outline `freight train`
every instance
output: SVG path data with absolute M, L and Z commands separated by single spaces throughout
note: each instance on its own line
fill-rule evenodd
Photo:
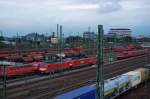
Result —
M 115 54 L 115 57 L 118 59 L 123 59 L 127 58 L 141 55 L 149 53 L 148 52 L 148 50 L 146 49 L 142 49 L 142 50 L 128 51 Z
M 145 81 L 149 79 L 150 75 L 149 76 L 150 72 L 149 69 L 144 68 L 140 68 L 138 69 L 137 69 L 133 71 L 128 72 L 124 74 L 120 75 L 110 79 L 105 80 L 104 83 L 104 93 L 105 99 L 113 99 L 129 90 L 133 88 L 135 88 L 140 84 Z M 96 85 L 91 85 L 89 86 L 85 86 L 67 93 L 57 96 L 55 99 L 96 99 Z

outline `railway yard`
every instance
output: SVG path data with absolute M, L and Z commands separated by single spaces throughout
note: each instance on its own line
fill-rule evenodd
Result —
M 150 23 L 148 9 L 150 9 L 150 0 L 0 0 L 0 13 L 1 11 L 0 20 L 0 99 L 150 99 L 150 29 L 149 31 Z
M 4 73 L 8 73 L 8 78 L 7 77 L 6 82 L 4 85 L 4 81 L 2 78 L 4 75 L 1 77 L 0 86 L 0 97 L 6 97 L 3 99 L 55 99 L 56 96 L 60 95 L 78 88 L 96 83 L 96 67 L 95 63 L 94 64 L 89 63 L 89 61 L 94 62 L 93 58 L 90 59 L 92 60 L 88 59 L 88 64 L 87 61 L 82 59 L 80 63 L 76 62 L 74 64 L 76 66 L 67 67 L 63 68 L 63 71 L 60 70 L 58 71 L 52 68 L 48 65 L 48 69 L 44 69 L 46 73 L 37 72 L 37 70 L 44 70 L 42 69 L 44 68 L 39 66 L 36 70 L 36 73 L 31 73 L 24 75 L 12 75 L 12 72 L 13 73 L 17 73 L 17 71 L 13 72 L 7 71 L 9 72 L 2 72 L 1 70 L 1 75 Z M 105 80 L 122 74 L 145 66 L 145 65 L 150 63 L 150 56 L 149 51 L 145 54 L 140 54 L 133 57 L 129 57 L 124 59 L 115 60 L 111 62 L 109 62 L 108 58 L 110 54 L 106 51 L 105 57 L 104 60 L 104 78 Z M 119 99 L 133 99 L 133 98 L 137 99 L 141 99 L 140 97 L 146 97 L 142 99 L 149 99 L 149 96 L 145 94 L 147 93 L 149 89 L 150 84 L 148 80 L 147 83 L 143 83 L 135 88 L 132 89 L 116 98 Z M 83 60 L 84 64 L 85 65 L 86 64 L 86 66 L 80 67 L 82 66 L 78 66 L 82 63 Z M 40 59 L 36 60 L 36 64 L 41 62 Z M 29 61 L 23 62 L 25 63 L 30 62 L 32 59 Z M 0 56 L 7 56 L 7 54 L 3 55 Z M 57 51 L 50 52 L 53 53 Z M 32 53 L 33 55 L 36 53 Z M 119 53 L 119 57 L 120 59 L 120 55 Z M 71 65 L 67 65 L 65 66 L 69 66 Z M 138 95 L 135 94 L 139 93 L 138 94 Z

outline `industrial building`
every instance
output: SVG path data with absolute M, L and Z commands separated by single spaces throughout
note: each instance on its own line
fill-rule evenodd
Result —
M 108 36 L 113 37 L 119 38 L 126 37 L 131 37 L 132 31 L 131 29 L 121 28 L 115 28 L 117 29 L 111 28 L 108 33 Z

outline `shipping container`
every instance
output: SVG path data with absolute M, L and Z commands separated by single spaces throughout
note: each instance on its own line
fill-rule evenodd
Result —
M 132 71 L 130 72 L 129 72 L 122 75 L 127 75 L 129 77 L 130 81 L 130 86 L 132 87 L 136 87 L 137 85 L 141 83 L 141 73 L 140 72 Z
M 142 82 L 148 79 L 149 77 L 149 70 L 144 68 L 140 68 L 134 71 L 142 73 L 141 74 L 141 80 Z
M 95 99 L 96 92 L 96 88 L 95 85 L 90 85 L 92 86 L 85 86 L 80 88 L 67 93 L 57 96 L 55 99 Z
M 95 84 L 93 85 L 82 87 L 78 89 L 74 90 L 70 92 L 68 92 L 59 96 L 58 96 L 54 99 L 95 99 L 96 95 L 96 88 Z M 109 79 L 104 81 L 104 96 L 108 97 L 112 97 L 113 96 L 115 92 L 117 92 L 118 85 L 116 83 L 117 80 L 114 79 L 119 78 L 117 77 L 115 78 Z M 119 79 L 121 80 L 126 78 L 126 76 L 125 76 L 120 76 L 123 77 Z M 129 80 L 123 80 L 122 83 L 124 83 L 128 81 Z

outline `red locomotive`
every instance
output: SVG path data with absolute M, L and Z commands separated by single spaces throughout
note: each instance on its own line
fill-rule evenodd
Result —
M 142 49 L 144 50 L 138 50 L 132 51 L 122 52 L 115 55 L 117 59 L 122 59 L 130 57 L 132 57 L 145 54 L 149 51 L 146 49 Z
M 33 71 L 37 70 L 37 67 L 36 67 L 31 64 L 24 64 L 20 63 L 8 62 L 1 62 L 0 69 L 0 75 L 2 75 L 6 74 L 8 76 L 21 74 L 35 72 Z
M 77 58 L 79 59 L 73 59 L 67 58 L 69 59 L 65 59 L 61 62 L 51 63 L 39 63 L 35 64 L 38 66 L 38 71 L 46 73 L 52 72 L 50 73 L 59 71 L 63 70 L 65 70 L 69 69 L 82 67 L 85 66 L 94 64 L 96 62 L 96 58 L 95 57 L 91 57 L 89 58 L 85 58 L 81 59 Z

